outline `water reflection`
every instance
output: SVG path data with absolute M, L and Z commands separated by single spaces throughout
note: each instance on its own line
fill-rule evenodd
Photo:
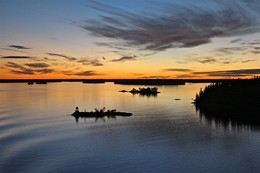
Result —
M 77 83 L 51 83 L 47 85 L 7 84 L 0 84 L 1 97 L 0 102 L 0 132 L 1 143 L 0 172 L 124 172 L 246 172 L 259 172 L 260 168 L 258 162 L 260 158 L 259 147 L 259 131 L 252 129 L 238 131 L 234 129 L 229 130 L 234 124 L 228 123 L 225 129 L 223 123 L 211 121 L 202 124 L 196 115 L 191 100 L 195 94 L 204 84 L 189 84 L 181 86 L 159 86 L 160 93 L 157 98 L 133 96 L 129 93 L 125 94 L 117 92 L 121 89 L 128 89 L 132 86 L 124 86 L 107 83 L 98 85 Z M 76 105 L 90 111 L 96 108 L 101 108 L 105 106 L 133 113 L 132 117 L 116 117 L 91 118 L 69 117 Z M 201 115 L 201 120 L 205 120 L 205 115 Z M 176 102 L 174 98 L 182 99 Z M 211 127 L 216 126 L 217 130 Z
M 86 120 L 89 119 L 95 119 L 95 123 L 99 121 L 101 121 L 105 122 L 109 119 L 110 120 L 116 120 L 116 116 L 112 116 L 102 117 L 84 117 L 74 116 L 70 115 L 75 118 L 75 122 L 78 124 L 79 123 L 79 119 L 83 119 L 86 124 Z
M 249 114 L 247 117 L 244 113 L 234 112 L 226 112 L 222 110 L 218 110 L 214 109 L 214 110 L 209 109 L 205 109 L 197 107 L 196 108 L 196 112 L 198 112 L 201 121 L 205 121 L 209 124 L 215 127 L 223 126 L 226 130 L 226 128 L 243 129 L 260 128 L 260 123 L 258 117 L 257 119 L 257 115 L 253 115 L 252 116 L 249 111 L 250 116 Z M 254 117 L 256 118 L 251 118 Z
M 157 93 L 130 93 L 133 95 L 138 95 L 142 97 L 157 97 L 158 96 Z

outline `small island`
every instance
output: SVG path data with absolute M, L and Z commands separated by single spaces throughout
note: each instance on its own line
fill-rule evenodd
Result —
M 104 108 L 99 110 L 97 109 L 95 109 L 95 111 L 88 112 L 84 111 L 86 112 L 80 112 L 78 107 L 77 106 L 75 112 L 71 114 L 73 116 L 77 118 L 81 117 L 82 118 L 101 118 L 106 117 L 110 118 L 111 117 L 122 116 L 126 117 L 128 116 L 132 116 L 132 113 L 123 112 L 119 112 L 115 109 L 111 110 L 107 110 L 107 112 L 105 106 Z
M 153 88 L 148 87 L 146 88 L 141 88 L 137 89 L 133 88 L 130 92 L 130 93 L 135 94 L 147 95 L 151 95 L 160 93 L 159 91 L 158 93 L 158 88 L 157 87 L 153 87 Z
M 153 88 L 148 87 L 146 88 L 141 88 L 137 89 L 133 88 L 133 89 L 129 91 L 125 90 L 118 91 L 121 92 L 129 92 L 133 94 L 133 95 L 138 94 L 145 96 L 157 96 L 158 93 L 161 93 L 159 92 L 157 87 L 151 87 Z
M 235 80 L 211 84 L 200 90 L 196 95 L 194 102 L 196 109 L 200 111 L 200 113 L 204 115 L 209 118 L 224 121 L 229 121 L 239 123 L 248 123 L 253 124 L 260 125 L 260 77 L 254 77 L 256 78 L 245 80 Z

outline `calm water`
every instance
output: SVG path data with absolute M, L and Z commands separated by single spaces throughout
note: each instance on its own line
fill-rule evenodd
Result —
M 161 92 L 157 97 L 149 97 L 117 92 L 124 89 L 129 90 L 138 86 L 116 85 L 112 83 L 98 84 L 66 83 L 52 83 L 45 85 L 7 84 L 0 84 L 0 173 L 21 172 L 131 172 L 260 172 L 260 129 L 256 127 L 233 125 L 226 126 L 213 121 L 208 121 L 197 113 L 191 102 L 195 95 L 204 84 L 187 84 L 183 86 L 162 86 L 158 87 Z M 74 110 L 77 105 L 82 110 L 90 111 L 99 108 L 115 109 L 133 113 L 133 117 L 118 117 L 114 119 L 80 119 L 77 124 L 73 116 L 69 116 Z

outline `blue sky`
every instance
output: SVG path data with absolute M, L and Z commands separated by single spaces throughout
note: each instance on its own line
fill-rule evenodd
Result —
M 0 69 L 4 78 L 79 78 L 173 78 L 226 78 L 247 77 L 260 74 L 259 46 L 260 38 L 260 13 L 259 15 L 260 1 L 254 0 L 232 0 L 228 1 L 222 0 L 215 1 L 203 0 L 194 1 L 190 0 L 177 1 L 171 0 L 142 0 L 121 1 L 117 0 L 28 0 L 0 0 Z

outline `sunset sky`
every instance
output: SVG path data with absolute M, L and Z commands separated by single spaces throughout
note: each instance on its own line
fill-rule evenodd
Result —
M 165 78 L 169 79 L 180 78 L 247 78 L 260 74 L 260 0 L 254 0 L 150 0 L 69 0 L 0 0 L 0 79 L 24 79 L 57 78 L 116 79 L 129 78 Z

